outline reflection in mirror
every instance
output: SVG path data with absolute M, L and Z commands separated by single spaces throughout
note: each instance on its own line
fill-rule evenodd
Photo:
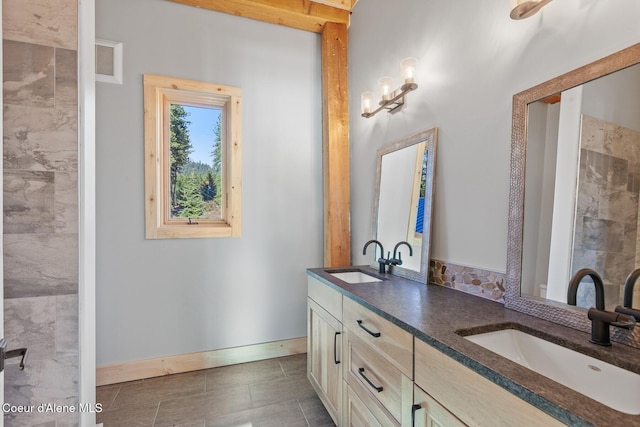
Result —
M 567 286 L 574 272 L 585 267 L 593 268 L 606 279 L 606 308 L 610 310 L 619 303 L 625 276 L 640 265 L 639 222 L 640 136 L 640 64 L 640 43 L 626 49 L 517 94 L 513 98 L 513 119 L 508 253 L 507 258 L 507 285 L 505 303 L 507 307 L 589 332 L 591 326 L 584 309 L 566 305 Z M 614 331 L 613 340 L 640 347 L 640 331 Z M 593 285 L 579 287 L 578 305 L 594 306 Z
M 560 96 L 531 103 L 528 110 L 525 204 L 522 279 L 522 294 L 538 296 L 561 302 L 567 302 L 567 286 L 571 277 L 581 268 L 593 268 L 602 276 L 605 286 L 606 309 L 611 310 L 622 303 L 623 285 L 627 275 L 640 265 L 640 257 L 636 257 L 637 226 L 639 218 L 638 199 L 640 180 L 640 98 L 638 91 L 630 88 L 640 88 L 640 65 L 636 65 L 564 91 Z M 577 306 L 588 307 L 594 306 L 594 286 L 579 286 Z
M 403 245 L 398 248 L 403 264 L 389 267 L 389 273 L 426 283 L 429 255 L 433 190 L 433 180 L 437 129 L 433 128 L 419 133 L 379 149 L 377 155 L 376 192 L 373 217 L 373 238 L 381 242 L 388 253 L 382 255 L 378 248 L 371 266 L 377 266 L 379 257 L 392 258 L 394 246 L 403 240 L 412 246 L 413 256 L 409 256 L 408 248 Z

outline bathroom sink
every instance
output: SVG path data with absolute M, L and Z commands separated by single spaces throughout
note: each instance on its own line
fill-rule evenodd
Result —
M 350 284 L 360 283 L 364 283 L 379 282 L 383 280 L 368 274 L 361 271 L 347 271 L 345 272 L 336 272 L 330 273 L 330 275 Z
M 497 331 L 467 336 L 463 337 L 542 375 L 551 379 L 610 407 L 621 412 L 634 415 L 640 415 L 640 375 L 626 370 L 515 329 L 505 329 Z

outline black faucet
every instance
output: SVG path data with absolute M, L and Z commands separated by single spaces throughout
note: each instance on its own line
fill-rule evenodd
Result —
M 611 346 L 610 337 L 610 332 L 609 325 L 627 329 L 632 329 L 636 323 L 635 317 L 629 315 L 590 308 L 588 311 L 588 317 L 592 322 L 592 330 L 590 342 L 604 346 Z
M 385 272 L 385 265 L 387 265 L 390 263 L 389 259 L 385 259 L 384 256 L 384 252 L 383 245 L 377 240 L 373 240 L 373 239 L 366 242 L 363 248 L 363 255 L 366 255 L 366 251 L 368 246 L 372 243 L 376 244 L 380 247 L 380 251 L 381 255 L 378 259 L 379 267 L 379 273 L 384 274 Z
M 588 311 L 588 317 L 592 324 L 591 338 L 589 342 L 604 346 L 611 346 L 609 325 L 627 329 L 632 329 L 636 322 L 634 317 L 620 313 L 615 313 L 604 310 L 604 286 L 601 277 L 593 269 L 585 268 L 580 270 L 574 275 L 569 284 L 567 299 L 568 304 L 576 306 L 577 293 L 578 287 L 582 279 L 587 276 L 591 277 L 595 287 L 596 293 L 596 308 L 590 308 Z
M 395 245 L 393 254 L 393 258 L 389 259 L 389 263 L 392 265 L 402 265 L 403 262 L 401 258 L 401 254 L 398 250 L 399 246 L 403 245 L 403 244 L 407 246 L 409 249 L 409 255 L 412 256 L 412 247 L 408 242 L 404 241 L 400 241 Z
M 597 272 L 592 269 L 584 268 L 575 273 L 569 284 L 567 296 L 567 303 L 570 305 L 576 306 L 577 302 L 577 295 L 578 287 L 583 278 L 587 276 L 591 277 L 592 280 L 595 287 L 596 297 L 596 309 L 600 310 L 604 310 L 604 302 L 605 298 L 603 281 Z
M 640 309 L 636 309 L 632 307 L 633 301 L 633 297 L 634 289 L 636 281 L 640 278 L 640 269 L 636 269 L 631 273 L 629 275 L 625 281 L 623 293 L 623 305 L 615 307 L 615 312 L 624 314 L 635 317 L 636 321 L 640 321 Z

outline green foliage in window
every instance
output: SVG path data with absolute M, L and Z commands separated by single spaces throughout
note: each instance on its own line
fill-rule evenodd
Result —
M 201 191 L 201 178 L 195 173 L 191 173 L 187 175 L 180 175 L 178 180 L 180 181 L 180 193 L 178 202 L 182 209 L 179 214 L 180 217 L 187 218 L 197 218 L 201 217 L 205 210 L 205 203 Z
M 170 162 L 171 206 L 176 206 L 177 196 L 177 177 L 189 160 L 189 153 L 193 150 L 190 142 L 188 126 L 190 123 L 186 118 L 188 114 L 181 105 L 172 104 L 170 108 Z

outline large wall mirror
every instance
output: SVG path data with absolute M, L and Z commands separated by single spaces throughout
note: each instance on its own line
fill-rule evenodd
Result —
M 623 284 L 627 275 L 640 265 L 640 43 L 624 50 L 529 89 L 514 96 L 511 167 L 511 179 L 506 306 L 589 332 L 591 327 L 584 308 L 595 306 L 594 286 L 587 280 L 579 286 L 577 307 L 566 305 L 568 283 L 576 271 L 586 267 L 595 269 L 604 279 L 606 310 L 621 304 Z M 614 328 L 611 339 L 635 346 L 640 346 L 640 331 L 629 332 Z M 634 307 L 640 307 L 640 284 L 635 291 Z
M 437 135 L 437 127 L 418 133 L 383 147 L 377 153 L 376 181 L 373 220 L 373 238 L 381 242 L 386 253 L 382 254 L 377 250 L 371 266 L 378 266 L 377 259 L 381 256 L 389 258 L 398 242 L 407 242 L 412 248 L 413 256 L 409 256 L 409 250 L 405 244 L 398 247 L 398 252 L 402 254 L 402 265 L 389 266 L 389 272 L 395 275 L 426 283 L 428 274 L 428 266 L 430 249 L 435 158 Z

